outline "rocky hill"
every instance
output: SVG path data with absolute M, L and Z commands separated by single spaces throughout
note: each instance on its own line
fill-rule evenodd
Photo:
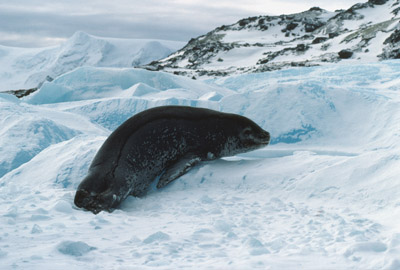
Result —
M 232 25 L 223 25 L 206 34 L 189 41 L 187 45 L 168 57 L 145 66 L 145 68 L 152 70 L 161 70 L 191 77 L 208 76 L 215 77 L 238 73 L 262 72 L 296 66 L 312 66 L 343 61 L 359 61 L 372 62 L 387 59 L 400 58 L 400 0 L 370 0 L 365 3 L 356 4 L 348 9 L 331 12 L 315 7 L 307 11 L 295 14 L 275 16 L 260 16 L 243 19 Z

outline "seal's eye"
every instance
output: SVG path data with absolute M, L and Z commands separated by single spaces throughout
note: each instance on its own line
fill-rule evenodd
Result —
M 243 134 L 245 137 L 249 137 L 252 133 L 250 128 L 246 128 L 243 132 Z

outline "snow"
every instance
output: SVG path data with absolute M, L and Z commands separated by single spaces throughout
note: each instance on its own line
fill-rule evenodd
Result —
M 215 61 L 211 64 L 207 65 L 206 69 L 212 70 L 215 69 L 226 69 L 230 67 L 238 68 L 242 67 L 251 66 L 255 66 L 259 59 L 263 58 L 263 50 L 259 48 L 250 47 L 248 48 L 243 48 L 239 50 L 235 50 L 225 51 L 219 52 L 215 57 L 215 59 L 223 59 L 223 62 Z M 275 48 L 271 48 L 272 50 Z
M 25 98 L 25 101 L 32 104 L 45 104 L 59 102 L 74 101 L 110 97 L 119 97 L 142 96 L 151 93 L 154 97 L 155 93 L 182 90 L 182 94 L 189 92 L 196 98 L 209 92 L 210 87 L 201 82 L 194 81 L 185 77 L 181 77 L 162 72 L 153 72 L 148 70 L 127 68 L 123 69 L 117 68 L 107 68 L 81 67 L 62 75 L 52 82 L 47 82 L 42 86 L 40 90 Z M 223 93 L 230 93 L 230 90 L 226 90 L 216 87 Z
M 129 67 L 143 65 L 167 56 L 184 45 L 184 42 L 160 40 L 130 39 L 105 38 L 93 36 L 83 32 L 79 31 L 61 45 L 44 48 L 17 48 L 2 46 L 0 45 L 0 78 L 2 82 L 0 87 L 0 91 L 34 88 L 46 81 L 46 77 L 53 79 L 58 76 L 82 66 L 111 67 Z
M 400 217 L 400 164 L 399 145 L 400 131 L 399 90 L 400 63 L 396 61 L 362 64 L 350 61 L 344 64 L 307 68 L 296 68 L 266 73 L 246 74 L 205 81 L 197 81 L 165 73 L 136 69 L 101 67 L 79 67 L 45 84 L 36 93 L 21 100 L 6 94 L 0 94 L 0 178 L 0 263 L 3 269 L 288 269 L 399 269 L 400 233 L 397 221 Z M 111 131 L 132 115 L 148 108 L 167 104 L 199 106 L 248 116 L 272 134 L 271 145 L 256 151 L 201 164 L 161 190 L 152 189 L 146 196 L 140 198 L 130 197 L 113 213 L 102 212 L 96 215 L 75 207 L 72 203 L 76 188 L 84 176 L 94 155 Z
M 86 243 L 79 241 L 75 242 L 71 241 L 63 241 L 58 247 L 58 251 L 63 254 L 77 257 L 81 256 L 91 251 L 96 249 L 95 247 L 91 247 L 86 244 Z

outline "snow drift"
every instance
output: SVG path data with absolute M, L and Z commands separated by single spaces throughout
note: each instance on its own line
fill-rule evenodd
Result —
M 156 40 L 127 39 L 107 38 L 96 37 L 83 32 L 79 31 L 61 45 L 44 48 L 31 48 L 33 49 L 8 47 L 0 45 L 0 60 L 2 64 L 0 67 L 0 79 L 2 82 L 0 91 L 34 88 L 39 86 L 46 81 L 50 81 L 63 74 L 81 66 L 112 67 L 131 67 L 146 64 L 150 62 L 167 56 L 183 46 L 183 42 Z

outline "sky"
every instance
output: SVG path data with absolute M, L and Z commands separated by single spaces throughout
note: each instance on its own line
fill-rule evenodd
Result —
M 63 0 L 56 1 L 30 0 L 0 0 L 0 45 L 20 47 L 41 47 L 55 45 L 64 41 L 78 31 L 83 31 L 96 36 L 121 38 L 156 39 L 185 41 L 206 33 L 219 26 L 232 24 L 243 18 L 261 15 L 275 15 L 295 13 L 307 10 L 312 7 L 318 6 L 327 10 L 346 9 L 358 2 L 367 2 L 360 0 L 307 0 L 303 1 L 295 0 L 194 0 Z

